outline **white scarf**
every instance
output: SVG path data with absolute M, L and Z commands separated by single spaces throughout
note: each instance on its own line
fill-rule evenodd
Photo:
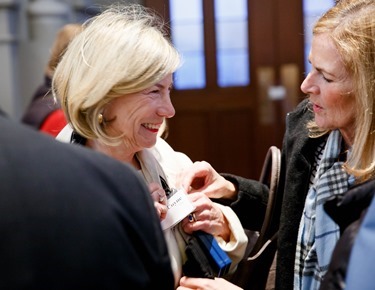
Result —
M 136 157 L 140 163 L 141 167 L 141 171 L 146 182 L 148 184 L 151 182 L 156 182 L 161 185 L 160 177 L 167 181 L 164 171 L 150 149 L 144 149 L 136 154 Z M 180 278 L 182 274 L 182 259 L 180 249 L 174 233 L 172 228 L 164 231 L 165 238 L 168 248 L 169 255 L 171 260 L 171 266 L 174 274 L 175 282 L 175 287 L 177 287 Z

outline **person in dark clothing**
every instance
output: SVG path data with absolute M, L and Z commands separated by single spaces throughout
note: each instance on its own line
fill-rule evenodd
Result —
M 64 113 L 58 100 L 55 100 L 51 92 L 51 84 L 54 71 L 70 42 L 82 29 L 82 25 L 77 23 L 70 23 L 72 24 L 67 24 L 60 29 L 57 34 L 51 50 L 51 54 L 44 71 L 44 82 L 38 87 L 33 96 L 21 119 L 21 122 L 30 126 L 40 131 L 51 135 L 55 137 L 67 123 Z
M 341 290 L 345 289 L 348 265 L 351 258 L 352 249 L 363 220 L 372 201 L 375 191 L 375 180 L 371 180 L 369 181 L 354 187 L 342 196 L 336 196 L 326 202 L 324 206 L 325 209 L 330 216 L 340 227 L 340 231 L 341 235 L 339 240 L 336 245 L 328 270 L 321 285 L 320 290 Z M 360 260 L 362 264 L 367 259 L 363 259 L 363 255 L 361 255 L 362 259 Z M 362 287 L 355 287 L 354 289 L 367 289 Z M 356 259 L 357 255 L 354 252 L 353 259 Z M 372 284 L 372 289 L 374 284 Z
M 318 20 L 313 29 L 312 45 L 309 57 L 312 68 L 300 88 L 309 97 L 300 103 L 295 110 L 286 116 L 286 129 L 282 148 L 279 196 L 283 196 L 279 223 L 275 289 L 296 290 L 318 290 L 328 268 L 334 248 L 340 237 L 340 227 L 325 211 L 323 205 L 331 197 L 343 195 L 353 186 L 375 178 L 375 120 L 374 116 L 375 104 L 375 69 L 374 65 L 375 45 L 374 33 L 375 29 L 375 2 L 371 0 L 341 0 Z M 228 174 L 219 175 L 207 162 L 196 162 L 181 181 L 184 188 L 190 192 L 200 191 L 212 198 L 224 198 L 232 200 L 232 207 L 239 217 L 244 227 L 253 230 L 258 230 L 263 220 L 268 191 L 259 182 Z M 239 289 L 223 279 L 208 280 L 182 277 L 179 290 L 188 289 Z
M 174 281 L 167 248 L 158 218 L 148 189 L 135 170 L 129 166 L 97 152 L 78 146 L 72 146 L 59 142 L 24 125 L 11 120 L 4 115 L 0 115 L 0 176 L 0 289 L 37 289 L 41 290 L 106 289 L 174 289 Z
M 373 198 L 369 206 L 365 215 L 363 215 L 363 220 L 361 224 L 357 235 L 355 239 L 347 268 L 346 281 L 345 290 L 355 290 L 359 289 L 364 290 L 370 290 L 374 289 L 375 281 L 374 271 L 373 266 L 374 266 L 375 250 L 374 251 L 375 237 L 375 199 Z M 373 183 L 372 191 L 375 191 L 375 187 Z

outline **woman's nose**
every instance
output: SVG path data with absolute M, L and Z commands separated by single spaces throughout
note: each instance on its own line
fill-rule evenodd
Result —
M 163 103 L 160 107 L 158 113 L 161 116 L 168 118 L 172 118 L 175 114 L 175 109 L 171 101 L 170 97 L 166 97 L 165 99 L 164 97 Z
M 306 77 L 301 84 L 300 88 L 303 93 L 307 94 L 307 80 L 308 76 L 306 76 Z
M 305 94 L 317 94 L 318 90 L 318 87 L 313 83 L 313 79 L 311 73 L 309 73 L 305 78 L 300 87 L 301 91 Z

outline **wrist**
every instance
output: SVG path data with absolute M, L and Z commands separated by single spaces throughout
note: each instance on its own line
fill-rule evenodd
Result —
M 223 222 L 221 227 L 221 231 L 219 235 L 225 242 L 229 242 L 230 241 L 231 233 L 230 226 L 229 228 L 228 222 L 225 216 L 223 214 Z
M 237 188 L 234 183 L 230 182 L 231 181 L 226 180 L 227 183 L 225 187 L 226 188 L 225 192 L 225 196 L 224 197 L 228 199 L 235 200 L 237 197 Z

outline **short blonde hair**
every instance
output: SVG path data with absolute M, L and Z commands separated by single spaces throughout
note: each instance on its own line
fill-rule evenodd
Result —
M 175 72 L 180 65 L 181 59 L 179 54 L 169 40 L 165 24 L 159 16 L 153 11 L 137 4 L 124 5 L 116 4 L 109 7 L 101 13 L 84 23 L 84 30 L 72 42 L 58 66 L 55 72 L 52 84 L 53 94 L 61 100 L 62 107 L 68 120 L 76 132 L 88 139 L 99 139 L 106 144 L 111 145 L 118 144 L 120 136 L 112 137 L 105 132 L 105 127 L 98 122 L 98 115 L 103 112 L 105 106 L 113 99 L 124 95 L 141 91 L 155 84 L 170 74 Z
M 337 4 L 322 16 L 315 25 L 313 31 L 313 35 L 328 33 L 336 47 L 346 69 L 353 78 L 354 87 L 351 96 L 355 98 L 356 108 L 355 133 L 352 151 L 345 165 L 346 170 L 357 177 L 360 181 L 364 181 L 374 177 L 375 169 L 375 124 L 374 120 L 375 106 L 375 0 L 339 0 Z M 310 128 L 311 132 L 319 133 L 319 129 L 315 123 L 310 123 Z M 324 133 L 322 130 L 320 135 Z

